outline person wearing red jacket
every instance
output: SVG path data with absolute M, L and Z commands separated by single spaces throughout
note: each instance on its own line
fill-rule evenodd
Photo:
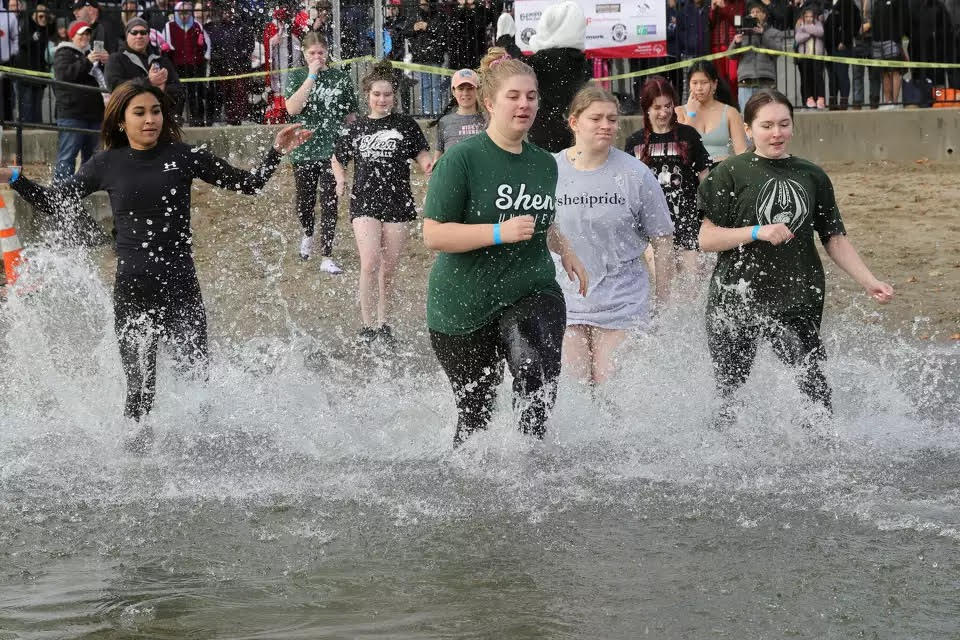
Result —
M 736 29 L 734 20 L 735 16 L 742 16 L 745 12 L 745 0 L 711 0 L 709 20 L 711 30 L 710 37 L 710 49 L 712 54 L 727 51 L 736 33 Z M 737 73 L 737 60 L 732 56 L 715 60 L 714 64 L 718 73 L 725 81 L 731 90 L 737 87 L 738 80 Z
M 266 123 L 285 123 L 287 115 L 284 98 L 284 90 L 286 86 L 287 70 L 304 65 L 300 42 L 309 29 L 310 17 L 306 11 L 296 11 L 285 3 L 281 3 L 273 12 L 273 19 L 265 27 L 262 40 L 264 51 L 264 71 L 268 73 L 266 80 L 268 95 L 267 109 L 264 118 Z
M 172 49 L 171 54 L 178 76 L 182 79 L 206 76 L 206 65 L 207 39 L 202 25 L 193 18 L 194 11 L 192 2 L 183 0 L 176 3 L 174 17 L 165 26 L 164 38 Z M 191 82 L 184 83 L 189 126 L 202 126 L 204 120 L 203 89 L 202 83 Z

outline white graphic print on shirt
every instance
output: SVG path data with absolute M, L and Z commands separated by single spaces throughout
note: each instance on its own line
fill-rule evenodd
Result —
M 357 153 L 365 160 L 372 160 L 391 159 L 394 155 L 400 143 L 404 138 L 403 134 L 395 129 L 386 129 L 377 131 L 360 137 L 357 147 Z
M 787 225 L 791 231 L 796 232 L 810 215 L 810 206 L 807 191 L 800 183 L 794 180 L 770 178 L 759 191 L 757 202 L 757 219 L 760 224 L 773 224 L 782 223 Z

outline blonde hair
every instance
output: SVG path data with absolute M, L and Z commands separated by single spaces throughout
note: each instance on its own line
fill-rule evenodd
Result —
M 381 60 L 374 64 L 370 71 L 361 79 L 361 89 L 363 94 L 366 95 L 370 92 L 374 83 L 381 81 L 390 83 L 392 87 L 396 90 L 396 83 L 392 65 L 389 60 Z
M 536 75 L 533 69 L 521 60 L 511 58 L 505 49 L 501 47 L 491 47 L 481 61 L 479 72 L 480 79 L 479 96 L 479 103 L 485 107 L 485 99 L 493 101 L 496 93 L 505 80 L 516 75 L 528 75 L 536 79 Z
M 301 48 L 304 53 L 312 46 L 319 45 L 325 49 L 329 49 L 327 41 L 325 37 L 319 33 L 311 31 L 304 36 L 301 42 Z
M 577 118 L 588 108 L 595 102 L 607 102 L 616 105 L 619 114 L 619 99 L 609 91 L 599 86 L 592 84 L 587 84 L 576 93 L 571 102 L 568 113 L 568 118 Z

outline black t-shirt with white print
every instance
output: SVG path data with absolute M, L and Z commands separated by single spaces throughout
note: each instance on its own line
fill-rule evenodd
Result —
M 385 117 L 374 119 L 367 117 L 360 118 L 349 126 L 337 141 L 335 152 L 337 160 L 344 165 L 355 160 L 354 181 L 351 197 L 350 212 L 351 218 L 369 216 L 384 221 L 408 221 L 417 218 L 410 186 L 410 163 L 422 151 L 430 149 L 420 126 L 409 116 L 398 114 L 391 114 Z
M 699 173 L 710 166 L 710 159 L 697 130 L 687 125 L 678 124 L 674 131 L 662 134 L 651 132 L 646 142 L 650 157 L 647 164 L 658 180 L 664 192 L 676 230 L 676 238 L 681 245 L 688 244 L 681 241 L 685 235 L 692 237 L 693 246 L 688 248 L 696 248 L 696 240 L 701 220 L 701 214 L 697 208 L 697 190 L 699 186 Z M 640 130 L 631 135 L 626 142 L 625 151 L 639 158 L 644 155 L 644 131 Z

